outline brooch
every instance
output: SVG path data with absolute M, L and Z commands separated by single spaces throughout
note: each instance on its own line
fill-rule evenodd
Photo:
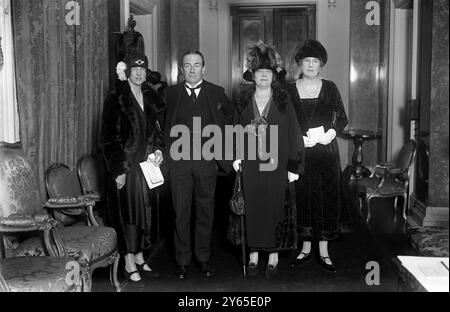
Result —
M 258 118 L 253 120 L 252 120 L 250 124 L 246 126 L 246 131 L 256 137 L 260 137 L 265 135 L 268 124 L 266 120 L 263 118 Z

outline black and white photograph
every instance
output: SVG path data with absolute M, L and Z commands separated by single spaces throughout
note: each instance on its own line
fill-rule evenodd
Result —
M 449 292 L 449 1 L 441 0 L 0 0 L 0 292 L 25 293 L 76 292 L 111 293 L 144 293 L 170 310 L 193 311 L 276 310 L 282 303 L 305 304 L 298 301 L 302 293 L 406 293 Z

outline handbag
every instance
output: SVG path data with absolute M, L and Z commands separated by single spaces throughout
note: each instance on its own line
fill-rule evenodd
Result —
M 235 184 L 232 197 L 231 196 L 230 204 L 230 208 L 232 212 L 236 215 L 240 216 L 245 215 L 245 204 L 241 180 L 241 170 L 239 170 L 236 175 Z

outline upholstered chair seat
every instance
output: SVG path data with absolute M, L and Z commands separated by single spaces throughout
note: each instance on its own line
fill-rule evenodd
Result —
M 109 227 L 87 227 L 84 225 L 73 225 L 59 228 L 59 234 L 67 250 L 68 256 L 83 265 L 89 266 L 100 259 L 107 257 L 114 257 L 117 246 L 116 244 L 117 238 L 115 230 Z M 13 250 L 15 256 L 45 256 L 45 248 L 38 237 L 31 237 L 20 244 L 20 246 Z
M 376 190 L 382 179 L 380 178 L 371 178 L 363 178 L 358 181 L 358 193 L 374 193 Z M 391 178 L 385 180 L 382 188 L 379 189 L 380 194 L 386 194 L 386 195 L 398 192 L 402 192 L 404 189 L 404 184 Z
M 72 274 L 70 265 L 66 266 L 73 259 L 67 258 L 45 257 L 15 257 L 15 258 L 0 259 L 0 271 L 10 292 L 72 292 L 79 291 L 80 287 L 71 280 L 67 278 Z

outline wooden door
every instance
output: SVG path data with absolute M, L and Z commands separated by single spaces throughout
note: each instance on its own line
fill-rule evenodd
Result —
M 291 7 L 231 7 L 232 31 L 232 98 L 236 100 L 240 90 L 243 86 L 252 84 L 243 80 L 243 74 L 247 69 L 246 63 L 249 47 L 259 40 L 261 40 L 276 47 L 280 54 L 287 72 L 287 81 L 292 81 L 296 79 L 298 68 L 295 62 L 295 55 L 306 39 L 316 39 L 316 8 L 314 4 Z

